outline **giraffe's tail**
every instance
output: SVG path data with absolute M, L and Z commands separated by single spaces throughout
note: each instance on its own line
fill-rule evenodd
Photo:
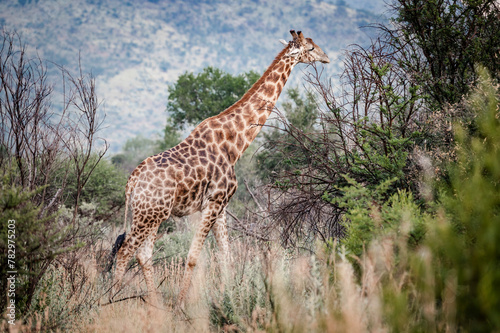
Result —
M 136 181 L 132 179 L 132 174 L 128 181 L 126 186 L 125 197 L 125 207 L 124 220 L 123 229 L 125 233 L 127 229 L 127 221 L 129 204 L 133 189 L 135 187 Z
M 120 249 L 124 242 L 126 237 L 126 233 L 124 231 L 124 233 L 118 236 L 114 244 L 108 259 L 108 264 L 105 271 L 108 272 L 110 272 L 112 268 L 114 261 L 114 260 L 119 249 Z
M 130 192 L 128 192 L 128 185 L 127 188 L 125 195 L 125 207 L 124 220 L 123 229 L 125 233 L 127 229 L 127 218 L 128 208 L 129 204 Z
M 106 272 L 110 272 L 112 268 L 116 255 L 125 240 L 127 227 L 127 217 L 129 202 L 133 187 L 135 185 L 135 181 L 131 186 L 130 178 L 126 185 L 125 198 L 125 204 L 124 223 L 123 227 L 124 233 L 118 236 L 115 242 L 108 258 L 108 263 L 106 267 Z

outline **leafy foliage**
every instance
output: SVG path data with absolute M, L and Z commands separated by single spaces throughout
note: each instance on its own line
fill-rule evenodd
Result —
M 175 124 L 172 123 L 172 119 L 167 117 L 167 121 L 164 129 L 164 133 L 163 140 L 160 141 L 158 147 L 161 150 L 167 150 L 175 146 L 179 143 L 181 142 L 181 136 L 178 129 Z
M 417 204 L 411 192 L 399 190 L 387 198 L 387 191 L 395 179 L 385 181 L 374 188 L 370 189 L 346 177 L 349 186 L 340 188 L 342 195 L 331 199 L 325 193 L 325 199 L 330 200 L 346 210 L 343 216 L 346 236 L 339 242 L 346 247 L 346 253 L 356 258 L 361 257 L 365 249 L 373 239 L 380 239 L 393 233 L 401 233 L 403 228 L 408 229 L 403 232 L 409 235 L 408 242 L 411 248 L 418 246 L 424 238 L 426 215 Z
M 63 227 L 53 222 L 57 216 L 41 214 L 43 206 L 34 204 L 34 197 L 44 189 L 42 187 L 33 191 L 25 191 L 21 186 L 12 185 L 8 176 L 4 176 L 0 185 L 0 217 L 3 222 L 0 226 L 0 246 L 2 257 L 1 272 L 3 277 L 8 276 L 7 271 L 17 271 L 15 291 L 16 313 L 18 317 L 29 308 L 31 299 L 39 281 L 54 258 L 58 255 L 74 249 L 78 245 L 67 241 L 72 234 L 71 228 Z M 1 289 L 2 295 L 6 295 L 7 287 L 7 281 L 5 277 L 1 282 Z M 6 298 L 2 297 L 1 308 L 5 309 Z M 8 221 L 13 221 L 13 229 L 8 228 Z M 7 259 L 12 259 L 13 267 L 7 264 Z M 13 239 L 8 235 L 15 235 Z M 15 230 L 13 234 L 9 230 Z M 13 248 L 8 244 L 14 244 Z
M 463 95 L 469 91 L 470 84 L 476 80 L 475 64 L 480 64 L 489 70 L 498 80 L 500 71 L 500 60 L 497 55 L 500 49 L 500 7 L 495 0 L 464 1 L 456 0 L 400 0 L 393 2 L 392 7 L 396 15 L 395 20 L 395 28 L 384 27 L 383 30 L 388 33 L 391 43 L 396 49 L 404 50 L 405 57 L 401 59 L 401 64 L 408 73 L 416 77 L 439 107 L 459 102 Z
M 81 197 L 82 202 L 91 203 L 95 204 L 97 212 L 95 218 L 98 220 L 103 219 L 108 220 L 114 216 L 124 205 L 125 199 L 123 194 L 128 175 L 122 168 L 116 166 L 106 159 L 103 159 L 97 164 L 83 189 Z M 75 175 L 73 171 L 68 174 L 68 185 L 66 186 L 65 195 L 68 198 L 73 198 L 76 194 L 75 181 Z M 69 207 L 73 207 L 72 200 L 67 199 L 66 204 Z M 93 155 L 90 160 L 97 160 L 97 156 Z
M 436 198 L 427 203 L 427 211 L 417 205 L 411 194 L 403 191 L 384 199 L 389 183 L 385 182 L 373 189 L 369 189 L 349 179 L 350 186 L 342 188 L 344 196 L 332 199 L 346 208 L 346 236 L 340 243 L 344 250 L 338 248 L 333 253 L 337 256 L 354 255 L 350 260 L 362 289 L 369 293 L 376 289 L 381 291 L 373 302 L 374 294 L 361 301 L 369 303 L 368 312 L 377 311 L 377 304 L 382 304 L 382 313 L 377 314 L 392 331 L 433 331 L 445 329 L 452 331 L 497 331 L 500 327 L 500 293 L 496 287 L 500 281 L 497 267 L 500 259 L 500 253 L 497 245 L 500 241 L 500 196 L 500 149 L 498 145 L 500 132 L 499 110 L 500 104 L 500 90 L 498 84 L 487 75 L 483 67 L 479 71 L 479 84 L 468 100 L 467 105 L 476 116 L 478 128 L 473 136 L 456 122 L 457 160 L 447 164 L 449 178 L 440 178 L 432 185 L 438 189 Z M 337 278 L 344 261 L 337 258 L 331 268 Z M 374 319 L 369 313 L 361 319 L 368 322 Z
M 135 137 L 127 140 L 123 148 L 122 152 L 113 156 L 111 160 L 113 164 L 120 167 L 128 172 L 130 172 L 147 157 L 155 154 L 161 151 L 161 147 L 159 147 L 158 143 L 151 139 L 146 138 L 140 135 Z
M 0 214 L 3 221 L 1 229 L 2 270 L 6 270 L 7 249 L 12 250 L 8 237 L 7 220 L 15 220 L 15 267 L 9 270 L 18 270 L 16 290 L 16 317 L 23 318 L 32 305 L 32 300 L 45 273 L 55 260 L 63 258 L 60 263 L 67 271 L 69 279 L 74 279 L 78 272 L 71 270 L 76 263 L 74 252 L 86 242 L 92 243 L 95 223 L 82 224 L 80 213 L 84 211 L 81 198 L 88 195 L 82 191 L 88 185 L 108 148 L 106 141 L 97 135 L 105 118 L 100 111 L 100 103 L 96 95 L 95 81 L 92 75 L 85 75 L 80 67 L 79 76 L 74 76 L 61 66 L 62 82 L 65 88 L 60 107 L 56 112 L 51 102 L 52 86 L 48 81 L 46 63 L 39 58 L 30 58 L 26 47 L 17 34 L 2 30 L 0 54 L 0 109 L 2 134 L 0 138 L 1 155 Z M 111 196 L 110 192 L 104 193 L 104 180 L 99 184 L 93 183 L 94 193 L 87 193 L 96 201 L 107 201 Z M 0 299 L 1 312 L 5 311 L 6 297 Z M 71 207 L 72 212 L 61 208 L 65 203 Z M 4 295 L 6 280 L 2 280 L 1 288 Z
M 500 258 L 500 195 L 500 122 L 499 118 L 500 96 L 499 86 L 490 78 L 485 69 L 481 67 L 479 84 L 470 98 L 470 107 L 477 115 L 478 132 L 474 135 L 470 135 L 462 128 L 457 129 L 457 162 L 450 165 L 450 182 L 443 184 L 440 199 L 446 213 L 446 218 L 440 222 L 428 239 L 428 245 L 436 255 L 433 265 L 435 277 L 438 281 L 436 295 L 444 293 L 447 280 L 454 280 L 457 286 L 456 305 L 458 327 L 468 330 L 487 331 L 500 329 L 500 293 L 497 287 L 500 283 L 500 273 L 498 269 Z

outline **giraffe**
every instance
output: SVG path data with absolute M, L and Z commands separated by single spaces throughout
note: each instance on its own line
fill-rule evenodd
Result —
M 188 254 L 184 275 L 177 301 L 182 306 L 190 285 L 192 274 L 208 233 L 212 230 L 218 247 L 224 259 L 228 254 L 228 239 L 225 208 L 237 188 L 234 165 L 257 135 L 269 116 L 294 66 L 299 63 L 311 63 L 317 61 L 329 64 L 329 57 L 309 38 L 305 38 L 301 31 L 290 30 L 293 40 L 289 42 L 281 41 L 285 46 L 259 80 L 233 105 L 219 114 L 203 121 L 194 129 L 188 137 L 176 146 L 164 152 L 147 158 L 131 173 L 126 186 L 126 210 L 130 202 L 133 219 L 130 233 L 121 238 L 117 253 L 114 283 L 115 288 L 120 285 L 129 257 L 135 253 L 138 261 L 142 268 L 148 292 L 157 304 L 153 277 L 152 254 L 157 231 L 160 224 L 171 216 L 181 217 L 197 212 L 201 212 L 201 220 L 198 226 Z

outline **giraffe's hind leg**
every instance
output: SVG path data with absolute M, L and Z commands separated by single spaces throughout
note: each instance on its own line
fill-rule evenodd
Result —
M 125 240 L 117 253 L 116 262 L 116 266 L 115 270 L 114 277 L 113 287 L 111 291 L 111 299 L 116 295 L 121 288 L 122 280 L 128 261 L 129 263 L 130 258 L 137 250 L 145 242 L 152 230 L 151 226 L 147 226 L 147 220 L 141 221 L 141 223 L 136 223 L 136 217 L 134 217 L 134 222 L 131 229 L 130 233 L 127 235 Z M 138 228 L 140 224 L 141 228 Z
M 219 253 L 218 258 L 219 263 L 222 277 L 220 290 L 223 292 L 227 283 L 229 280 L 229 248 L 227 226 L 226 217 L 226 213 L 225 208 L 217 219 L 212 229 L 215 237 Z
M 153 250 L 157 232 L 158 228 L 159 227 L 155 227 L 153 231 L 149 235 L 144 242 L 137 251 L 136 256 L 137 259 L 142 268 L 147 288 L 148 294 L 151 300 L 152 304 L 157 305 L 158 303 L 158 299 L 156 293 L 156 288 L 154 282 L 154 271 L 152 259 L 153 255 Z

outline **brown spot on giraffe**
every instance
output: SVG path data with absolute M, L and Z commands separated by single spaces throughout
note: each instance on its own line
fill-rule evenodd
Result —
M 215 143 L 218 145 L 225 141 L 225 134 L 223 130 L 215 130 L 214 133 Z
M 231 123 L 227 123 L 223 125 L 223 130 L 225 133 L 225 137 L 227 141 L 234 143 L 236 135 L 237 134 L 233 124 Z
M 212 131 L 207 131 L 202 135 L 201 140 L 203 141 L 207 144 L 209 144 L 213 142 L 213 136 Z
M 237 115 L 235 119 L 235 123 L 236 131 L 239 133 L 243 131 L 245 127 L 245 123 L 241 116 L 239 115 Z
M 245 150 L 243 148 L 245 144 L 244 137 L 242 134 L 238 134 L 237 136 L 236 145 L 236 149 L 240 151 L 241 151 Z
M 291 30 L 293 39 L 278 55 L 260 78 L 244 95 L 239 101 L 216 116 L 207 119 L 200 123 L 184 141 L 166 152 L 147 158 L 131 174 L 126 186 L 126 206 L 131 205 L 133 219 L 131 229 L 117 253 L 115 276 L 115 285 L 119 285 L 130 257 L 134 252 L 143 271 L 148 291 L 156 302 L 152 260 L 153 247 L 157 231 L 161 222 L 171 216 L 185 216 L 201 210 L 202 217 L 190 248 L 178 302 L 182 304 L 190 285 L 192 273 L 208 233 L 213 230 L 218 245 L 225 255 L 228 251 L 228 246 L 225 208 L 237 187 L 234 165 L 261 129 L 256 123 L 263 124 L 267 120 L 292 69 L 298 63 L 309 63 L 314 61 L 329 62 L 328 57 L 311 39 L 305 39 L 302 33 Z M 125 224 L 127 219 L 127 210 L 125 216 Z

